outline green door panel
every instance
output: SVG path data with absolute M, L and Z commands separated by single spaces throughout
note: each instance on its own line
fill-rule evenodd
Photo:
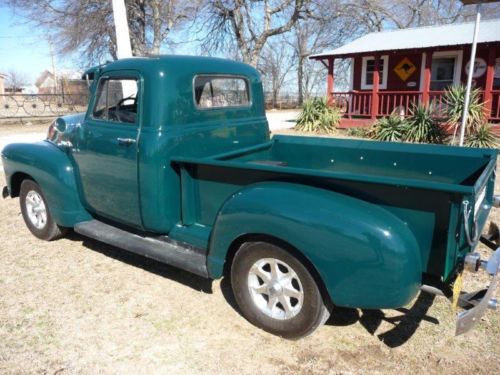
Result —
M 404 222 L 386 210 L 375 205 L 334 192 L 312 187 L 279 182 L 262 182 L 243 189 L 226 202 L 218 215 L 211 239 L 208 263 L 209 272 L 212 277 L 221 277 L 227 251 L 236 238 L 249 234 L 266 234 L 287 242 L 303 254 L 315 267 L 324 282 L 333 301 L 336 305 L 369 308 L 390 308 L 399 307 L 409 302 L 416 294 L 421 283 L 422 265 L 417 241 Z
M 96 99 L 96 97 L 89 107 L 85 120 L 78 132 L 79 136 L 75 138 L 72 153 L 78 172 L 78 178 L 84 203 L 89 210 L 109 219 L 137 227 L 142 227 L 139 199 L 138 164 L 139 119 L 136 118 L 134 123 L 127 123 L 96 118 L 92 114 Z M 138 79 L 137 73 L 128 71 L 121 71 L 117 72 L 107 72 L 102 79 Z M 127 91 L 124 84 L 122 90 Z M 120 116 L 124 116 L 125 111 Z
M 140 225 L 141 221 L 138 200 L 137 165 L 137 150 L 134 144 L 126 146 L 118 145 L 117 137 L 137 139 L 137 129 L 120 125 L 107 125 L 100 122 L 90 120 L 85 122 L 82 130 L 83 136 L 79 141 L 72 155 L 78 167 L 81 189 L 86 204 L 91 210 L 109 218 L 131 224 Z
M 38 143 L 26 144 L 9 144 L 2 151 L 4 168 L 9 188 L 12 192 L 12 178 L 18 173 L 23 173 L 33 178 L 40 186 L 46 198 L 51 213 L 58 226 L 73 227 L 76 223 L 91 219 L 89 214 L 84 208 L 80 201 L 73 166 L 67 154 L 51 143 L 44 141 Z

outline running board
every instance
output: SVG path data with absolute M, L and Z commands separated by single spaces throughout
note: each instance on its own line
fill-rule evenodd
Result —
M 165 236 L 157 238 L 145 237 L 129 232 L 96 220 L 92 220 L 75 224 L 74 231 L 84 236 L 89 237 L 104 243 L 156 260 L 204 277 L 208 278 L 208 273 L 206 264 L 207 258 L 205 250 L 196 248 L 183 243 L 172 240 Z

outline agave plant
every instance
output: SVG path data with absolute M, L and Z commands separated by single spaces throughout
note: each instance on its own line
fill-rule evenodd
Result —
M 295 129 L 302 131 L 316 133 L 331 133 L 335 131 L 336 127 L 340 121 L 341 117 L 339 110 L 334 107 L 330 107 L 327 102 L 326 98 L 315 98 L 307 100 L 304 104 L 302 111 L 299 115 Z
M 455 127 L 452 142 L 453 143 L 464 113 L 464 107 L 466 92 L 466 87 L 462 85 L 458 86 L 453 86 L 447 89 L 443 98 L 443 102 L 445 105 L 445 113 L 448 119 L 448 122 Z M 467 132 L 471 132 L 474 129 L 481 127 L 485 119 L 485 106 L 483 102 L 482 103 L 479 89 L 473 89 L 470 94 L 470 98 L 467 119 L 466 128 Z
M 498 140 L 492 130 L 492 126 L 488 124 L 482 124 L 482 125 L 472 130 L 467 136 L 465 140 L 465 145 L 470 147 L 491 148 L 498 148 Z
M 391 115 L 391 116 L 379 119 L 372 127 L 368 134 L 371 139 L 382 141 L 404 141 L 405 137 L 405 133 L 407 128 L 407 124 L 405 120 L 400 117 L 396 115 Z
M 404 136 L 406 141 L 420 143 L 442 143 L 446 137 L 446 135 L 441 125 L 441 122 L 436 119 L 434 107 L 431 105 L 428 106 L 416 105 L 410 110 L 410 115 L 406 120 L 407 123 Z

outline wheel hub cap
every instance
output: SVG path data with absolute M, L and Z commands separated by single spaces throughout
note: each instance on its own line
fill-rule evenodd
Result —
M 269 292 L 271 295 L 275 295 L 275 296 L 283 294 L 283 289 L 280 283 L 278 282 L 276 283 L 275 283 L 269 288 Z
M 28 218 L 33 226 L 38 229 L 43 229 L 47 222 L 47 212 L 45 204 L 40 194 L 32 190 L 27 193 L 25 202 L 25 206 Z
M 280 260 L 272 258 L 265 258 L 259 260 L 250 268 L 248 276 L 248 286 L 251 298 L 259 310 L 268 316 L 276 319 L 283 320 L 292 318 L 300 312 L 303 305 L 304 294 L 301 282 L 295 271 L 287 264 Z

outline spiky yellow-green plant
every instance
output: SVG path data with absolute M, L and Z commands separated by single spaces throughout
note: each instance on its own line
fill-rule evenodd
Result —
M 439 144 L 444 142 L 446 135 L 441 125 L 441 122 L 436 119 L 434 108 L 432 105 L 427 106 L 417 105 L 410 109 L 410 115 L 406 120 L 406 124 L 404 133 L 404 138 L 406 141 L 418 143 L 430 143 Z
M 341 115 L 338 109 L 328 105 L 326 98 L 315 98 L 307 100 L 304 104 L 301 112 L 298 117 L 295 129 L 302 131 L 316 133 L 333 133 L 341 119 Z
M 461 124 L 462 118 L 464 113 L 465 105 L 466 87 L 463 85 L 449 87 L 445 92 L 443 99 L 445 114 L 449 123 L 454 126 L 454 133 L 451 142 L 454 143 L 458 130 Z M 467 113 L 466 134 L 470 133 L 482 126 L 485 121 L 485 104 L 481 100 L 481 94 L 479 89 L 472 89 L 470 95 L 469 107 Z
M 470 147 L 491 148 L 496 148 L 499 146 L 497 137 L 495 135 L 492 130 L 492 126 L 488 124 L 482 124 L 482 125 L 470 131 L 465 140 L 465 145 Z
M 369 137 L 375 140 L 384 141 L 404 141 L 407 123 L 397 115 L 391 115 L 391 116 L 383 118 L 377 120 L 368 133 Z

